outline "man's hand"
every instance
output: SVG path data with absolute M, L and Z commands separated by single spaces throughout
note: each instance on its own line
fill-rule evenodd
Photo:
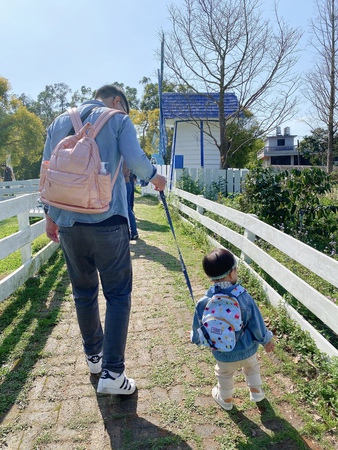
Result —
M 274 350 L 275 344 L 271 339 L 271 341 L 267 343 L 264 347 L 265 351 L 268 352 L 273 352 Z
M 157 174 L 156 174 L 154 178 L 150 181 L 155 187 L 155 190 L 159 191 L 163 191 L 165 189 L 166 183 L 166 179 L 164 176 Z
M 58 225 L 53 222 L 51 218 L 47 215 L 46 216 L 46 234 L 48 238 L 57 243 L 59 243 L 59 239 L 58 230 L 59 229 Z

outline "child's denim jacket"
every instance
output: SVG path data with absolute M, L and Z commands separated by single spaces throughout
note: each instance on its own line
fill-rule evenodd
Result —
M 266 345 L 272 338 L 273 334 L 266 327 L 259 309 L 254 300 L 242 286 L 236 284 L 228 288 L 223 289 L 215 284 L 207 290 L 204 296 L 197 303 L 195 310 L 191 334 L 191 342 L 200 345 L 199 337 L 197 331 L 201 324 L 201 320 L 204 309 L 210 298 L 216 293 L 222 293 L 230 295 L 233 290 L 239 289 L 243 292 L 237 298 L 241 308 L 242 318 L 244 329 L 236 333 L 238 337 L 236 336 L 238 340 L 233 350 L 229 352 L 224 352 L 212 350 L 213 355 L 216 360 L 223 362 L 234 362 L 249 358 L 257 352 L 259 344 Z

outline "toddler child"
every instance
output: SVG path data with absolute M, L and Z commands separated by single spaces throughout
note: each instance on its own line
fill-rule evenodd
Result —
M 212 390 L 212 396 L 219 405 L 226 410 L 231 410 L 233 406 L 233 396 L 234 388 L 233 377 L 236 370 L 241 367 L 250 391 L 250 401 L 259 402 L 264 399 L 265 395 L 262 389 L 262 383 L 259 364 L 257 358 L 257 352 L 259 344 L 264 345 L 265 351 L 270 352 L 274 350 L 273 334 L 266 327 L 261 314 L 254 300 L 242 286 L 238 284 L 237 263 L 233 254 L 228 250 L 221 248 L 216 248 L 203 258 L 203 270 L 214 284 L 210 287 L 196 305 L 191 334 L 191 342 L 201 346 L 201 333 L 199 329 L 202 324 L 202 316 L 208 302 L 214 294 L 226 294 L 238 301 L 243 325 L 241 330 L 236 332 L 236 343 L 232 351 L 223 351 L 211 349 L 213 355 L 216 360 L 215 373 L 218 383 Z

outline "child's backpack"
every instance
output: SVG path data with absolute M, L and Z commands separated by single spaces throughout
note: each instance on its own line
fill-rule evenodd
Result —
M 236 332 L 243 330 L 243 326 L 241 309 L 236 297 L 246 290 L 241 286 L 237 286 L 229 295 L 221 293 L 215 293 L 210 299 L 206 305 L 201 320 L 201 326 L 198 330 L 200 340 L 200 344 L 208 347 L 214 350 L 226 352 L 232 351 L 236 344 Z
M 43 161 L 41 168 L 39 189 L 42 203 L 48 204 L 66 210 L 84 213 L 96 214 L 108 211 L 112 195 L 112 190 L 115 183 L 121 166 L 122 157 L 112 180 L 109 171 L 102 170 L 104 163 L 101 162 L 99 150 L 95 138 L 103 126 L 115 113 L 124 113 L 118 110 L 106 109 L 93 124 L 87 122 L 84 126 L 76 107 L 68 110 L 76 134 L 68 136 L 61 140 L 52 151 L 50 161 Z

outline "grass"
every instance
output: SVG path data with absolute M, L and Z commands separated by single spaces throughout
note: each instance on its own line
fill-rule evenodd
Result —
M 0 261 L 0 278 L 4 277 L 11 273 L 20 267 L 22 263 L 21 260 L 21 254 L 20 250 L 12 253 L 5 258 Z M 8 219 L 6 219 L 0 222 L 0 240 L 15 233 L 18 232 L 18 225 L 16 216 Z M 49 240 L 45 234 L 44 234 L 36 238 L 32 243 L 32 257 L 47 244 Z M 34 222 L 41 219 L 30 219 L 32 224 Z
M 0 304 L 0 361 L 1 365 L 0 374 L 0 418 L 15 402 L 23 407 L 26 403 L 26 394 L 29 389 L 33 379 L 32 370 L 36 361 L 42 357 L 44 346 L 53 328 L 58 322 L 62 308 L 62 301 L 60 300 L 68 290 L 68 283 L 65 283 L 65 271 L 64 260 L 58 250 L 46 265 L 42 267 L 36 277 L 30 279 L 8 299 Z

